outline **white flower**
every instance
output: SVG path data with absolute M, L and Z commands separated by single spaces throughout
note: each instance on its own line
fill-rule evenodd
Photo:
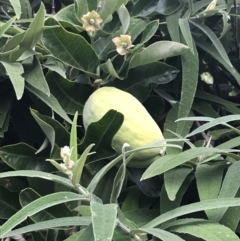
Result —
M 91 33 L 95 32 L 100 29 L 100 25 L 103 21 L 100 17 L 100 15 L 95 11 L 91 11 L 93 12 L 89 12 L 85 15 L 82 15 L 84 16 L 80 19 L 83 21 L 83 27 L 86 31 Z
M 65 158 L 71 155 L 71 151 L 69 147 L 70 146 L 63 146 L 65 147 L 61 148 L 61 150 L 60 154 L 62 159 L 65 160 Z
M 112 39 L 112 40 L 116 46 L 117 48 L 116 47 L 117 52 L 121 55 L 125 55 L 131 47 L 133 47 L 131 40 L 131 36 L 129 35 L 120 35 L 120 37 L 116 37 Z

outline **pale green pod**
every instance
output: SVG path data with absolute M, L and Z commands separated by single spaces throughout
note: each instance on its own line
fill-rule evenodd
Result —
M 99 121 L 110 109 L 113 109 L 124 114 L 124 122 L 116 134 L 113 139 L 112 146 L 117 152 L 117 154 L 121 154 L 123 144 L 127 142 L 130 146 L 127 150 L 141 147 L 164 139 L 161 130 L 142 104 L 133 96 L 126 92 L 113 87 L 102 87 L 93 93 L 86 102 L 83 111 L 83 122 L 85 130 L 93 122 Z M 157 148 L 153 148 L 138 152 L 134 158 L 128 165 L 128 166 L 140 168 L 147 167 L 155 160 L 161 156 L 165 151 L 165 147 L 161 147 Z

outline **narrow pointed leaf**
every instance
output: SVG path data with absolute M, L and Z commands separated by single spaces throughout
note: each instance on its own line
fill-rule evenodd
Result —
M 16 95 L 17 99 L 19 100 L 22 98 L 24 90 L 25 82 L 24 77 L 23 79 L 22 75 L 24 72 L 24 71 L 23 67 L 21 63 L 13 63 L 1 62 L 5 68 L 7 73 L 8 74 L 14 88 Z
M 215 148 L 201 147 L 200 148 L 196 148 L 190 149 L 181 153 L 177 155 L 170 155 L 164 156 L 158 159 L 152 164 L 150 165 L 144 173 L 141 179 L 142 180 L 158 175 L 159 175 L 173 168 L 183 164 L 186 162 L 191 160 L 202 155 L 206 155 L 220 153 L 226 154 L 230 151 L 228 150 L 223 150 Z
M 20 19 L 21 13 L 22 13 L 21 9 L 21 5 L 20 0 L 10 0 L 11 5 L 12 5 L 17 18 Z
M 184 167 L 180 167 L 182 168 L 176 168 L 168 171 L 164 173 L 164 182 L 167 193 L 170 200 L 173 201 L 176 199 L 177 194 L 183 183 L 192 170 L 190 168 Z
M 190 21 L 190 22 L 205 33 L 209 38 L 212 42 L 213 44 L 216 48 L 221 56 L 227 64 L 231 67 L 232 67 L 231 61 L 230 60 L 222 44 L 215 34 L 210 28 L 203 24 L 197 21 L 191 20 Z
M 87 157 L 92 148 L 95 144 L 91 144 L 91 145 L 87 147 L 81 155 L 81 156 L 75 163 L 73 169 L 73 174 L 72 181 L 74 185 L 76 185 L 80 183 L 80 178 L 81 180 L 82 173 L 85 163 L 87 159 Z
M 185 240 L 181 238 L 175 234 L 172 233 L 165 230 L 154 228 L 140 228 L 139 231 L 142 231 L 150 234 L 162 240 L 163 241 L 183 241 Z
M 29 225 L 22 228 L 17 229 L 6 234 L 1 237 L 5 237 L 4 238 L 22 234 L 25 233 L 30 233 L 34 231 L 39 231 L 48 229 L 53 228 L 60 228 L 66 225 L 66 224 L 69 226 L 86 226 L 90 224 L 91 222 L 90 218 L 88 217 L 65 217 L 63 218 L 59 218 L 52 220 L 41 222 L 34 224 Z
M 42 92 L 48 96 L 50 96 L 50 91 L 44 75 L 40 62 L 36 56 L 35 58 L 34 56 L 32 65 L 24 69 L 24 76 L 27 82 L 35 88 Z
M 189 115 L 194 100 L 198 82 L 199 62 L 198 53 L 195 45 L 193 42 L 193 46 L 194 54 L 190 51 L 188 51 L 181 56 L 182 70 L 182 82 L 181 97 L 178 114 L 178 118 L 185 117 Z M 177 124 L 177 129 L 176 133 L 182 133 L 182 130 L 186 127 L 184 127 L 187 123 L 184 122 Z M 183 40 L 181 36 L 182 42 Z
M 84 196 L 77 194 L 69 192 L 59 192 L 42 197 L 32 202 L 24 207 L 19 211 L 15 214 L 6 222 L 0 227 L 0 236 L 1 238 L 19 224 L 25 220 L 29 216 L 31 216 L 49 207 L 59 204 L 71 201 L 86 200 Z
M 172 231 L 179 233 L 186 233 L 202 239 L 206 241 L 224 241 L 228 240 L 235 241 L 239 241 L 239 238 L 233 231 L 226 227 L 217 223 L 213 223 L 209 221 L 200 221 L 197 223 L 182 225 L 175 227 L 171 228 L 171 232 Z
M 70 136 L 70 146 L 69 144 L 71 151 L 71 155 L 70 159 L 74 161 L 75 162 L 76 162 L 78 158 L 77 139 L 77 126 L 78 112 L 76 112 L 74 116 L 74 118 L 72 124 Z
M 112 240 L 113 235 L 116 223 L 117 215 L 117 204 L 106 204 L 104 205 L 99 203 L 93 202 L 91 202 L 92 221 L 95 240 L 101 241 Z
M 165 213 L 154 219 L 150 222 L 142 227 L 143 228 L 150 228 L 155 227 L 164 223 L 172 219 L 188 214 L 205 210 L 227 207 L 235 207 L 240 206 L 240 198 L 223 198 L 221 199 L 215 199 L 194 203 L 187 205 L 182 206 L 171 211 Z
M 12 171 L 1 173 L 0 174 L 0 178 L 15 177 L 21 176 L 24 177 L 40 178 L 47 180 L 53 181 L 61 184 L 66 186 L 67 187 L 74 189 L 74 187 L 69 179 L 46 172 L 31 170 L 25 171 L 27 170 L 22 170 L 20 171 Z
M 16 19 L 18 17 L 15 16 L 10 19 L 0 27 L 0 39 L 4 34 L 8 29 L 9 29 L 12 24 Z
M 218 196 L 219 199 L 224 198 L 231 197 L 235 197 L 240 187 L 240 174 L 239 176 L 240 170 L 240 162 L 235 162 L 229 167 L 227 172 L 225 176 L 222 184 L 221 189 Z M 220 222 L 220 221 L 227 210 L 227 208 L 225 208 L 221 209 L 215 210 L 211 219 L 211 220 L 216 222 Z

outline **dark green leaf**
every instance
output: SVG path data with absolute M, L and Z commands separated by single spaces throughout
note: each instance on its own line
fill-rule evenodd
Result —
M 78 152 L 81 153 L 91 144 L 94 143 L 95 145 L 92 151 L 96 151 L 96 154 L 89 156 L 89 161 L 92 160 L 97 160 L 113 156 L 115 153 L 111 146 L 112 140 L 114 136 L 119 129 L 123 122 L 124 118 L 122 114 L 118 112 L 113 110 L 109 110 L 98 122 L 92 123 L 87 128 L 85 136 L 82 142 L 78 147 Z
M 52 147 L 51 158 L 54 159 L 61 159 L 60 154 L 60 148 L 65 146 L 69 144 L 70 138 L 70 134 L 58 121 L 51 118 L 47 116 L 42 115 L 38 112 L 35 110 L 31 109 L 31 113 L 34 118 L 37 122 L 50 142 Z
M 143 0 L 139 0 L 134 6 L 131 13 L 131 16 L 147 16 L 153 12 L 156 8 L 158 4 L 159 0 L 151 0 L 147 1 Z
M 181 5 L 179 0 L 160 0 L 155 10 L 157 12 L 164 15 L 170 15 L 176 12 L 180 7 L 180 5 Z
M 69 123 L 72 123 L 71 119 L 68 116 L 57 100 L 52 94 L 48 97 L 48 96 L 37 89 L 31 86 L 26 84 L 26 88 L 35 95 L 47 105 L 61 117 Z
M 0 206 L 1 204 L 0 213 L 0 218 L 3 219 L 8 219 L 20 209 L 20 206 L 18 198 L 18 193 L 12 192 L 5 188 L 1 186 L 0 187 Z
M 95 74 L 99 61 L 96 54 L 91 46 L 82 36 L 78 35 L 68 32 L 61 27 L 53 28 L 44 30 L 42 42 L 50 53 L 55 57 L 63 62 L 84 72 L 94 78 L 98 76 Z M 46 22 L 46 26 L 58 25 L 58 23 L 54 18 L 49 18 Z M 74 48 L 71 47 L 74 46 Z
M 224 170 L 226 167 L 226 163 L 221 163 L 217 164 L 217 163 L 213 165 L 206 164 L 200 165 L 197 166 L 195 175 L 196 177 L 197 187 L 199 196 L 201 201 L 205 200 L 216 199 L 218 196 L 222 183 L 223 174 Z M 213 210 L 206 210 L 206 213 L 209 219 L 211 218 L 213 214 Z
M 49 72 L 46 77 L 50 88 L 51 92 L 68 115 L 69 114 L 74 115 L 77 110 L 79 114 L 81 114 L 85 103 L 89 96 L 90 96 L 91 92 L 90 90 L 81 84 L 76 83 L 78 82 L 68 80 L 68 79 L 64 78 L 58 74 L 53 72 Z
M 24 70 L 24 77 L 27 82 L 35 88 L 42 92 L 48 96 L 50 96 L 50 91 L 44 75 L 42 69 L 41 65 L 37 57 L 34 57 L 31 65 L 25 67 Z
M 0 155 L 3 161 L 5 162 L 14 169 L 17 170 L 39 170 L 43 171 L 50 172 L 54 170 L 54 167 L 49 163 L 45 161 L 47 157 L 46 155 L 42 154 L 35 154 L 37 150 L 24 143 L 18 143 L 18 144 L 6 146 L 0 148 Z

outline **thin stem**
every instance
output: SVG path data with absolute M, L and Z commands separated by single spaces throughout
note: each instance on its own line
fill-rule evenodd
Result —
M 201 132 L 201 134 L 204 139 L 206 143 L 206 145 L 207 143 L 209 147 L 213 147 L 210 142 L 211 141 L 211 137 L 210 139 L 205 132 Z M 197 121 L 195 121 L 195 122 L 198 128 L 199 127 L 201 126 L 199 122 Z
M 119 220 L 118 220 L 117 224 L 119 228 L 120 228 L 125 232 L 132 236 L 135 240 L 139 241 L 143 241 L 137 234 L 133 235 L 130 234 L 131 230 L 130 228 L 129 228 L 125 225 Z

